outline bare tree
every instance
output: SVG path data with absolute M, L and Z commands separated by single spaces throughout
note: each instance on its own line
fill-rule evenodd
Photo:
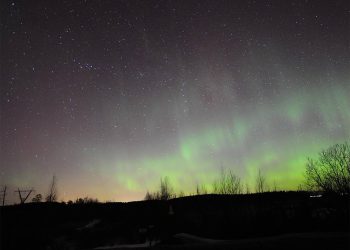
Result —
M 245 186 L 246 188 L 246 194 L 250 194 L 250 188 L 248 183 L 247 182 Z
M 168 177 L 166 176 L 167 177 L 161 178 L 160 183 L 160 199 L 163 200 L 168 200 L 172 198 L 173 197 L 173 193 L 172 188 L 169 181 Z
M 226 172 L 226 171 L 222 169 L 221 174 L 221 175 L 218 180 L 216 180 L 213 184 L 213 192 L 219 194 L 238 194 L 242 193 L 242 186 L 240 178 L 237 176 L 230 170 Z
M 176 197 L 175 193 L 174 193 L 169 181 L 168 177 L 163 177 L 165 178 L 161 178 L 160 183 L 159 191 L 152 193 L 148 191 L 147 192 L 144 199 L 147 200 L 168 200 Z
M 47 203 L 48 202 L 56 202 L 57 200 L 57 183 L 56 176 L 53 176 L 52 182 L 51 182 L 50 186 L 49 191 L 45 199 Z
M 306 186 L 311 190 L 315 190 L 322 191 L 330 193 L 349 194 L 350 192 L 350 146 L 347 142 L 342 144 L 336 144 L 332 146 L 325 150 L 322 150 L 319 154 L 318 159 L 313 159 L 309 158 L 306 167 Z
M 196 194 L 199 195 L 203 195 L 208 193 L 206 186 L 203 184 L 202 185 L 198 184 L 196 186 Z
M 256 180 L 256 192 L 258 193 L 262 193 L 267 191 L 266 179 L 265 176 L 263 176 L 260 169 L 259 168 L 258 174 Z
M 273 191 L 276 192 L 277 192 L 278 188 L 275 180 L 274 179 L 273 186 Z
M 154 194 L 149 192 L 148 190 L 145 196 L 144 200 L 154 200 L 155 199 Z

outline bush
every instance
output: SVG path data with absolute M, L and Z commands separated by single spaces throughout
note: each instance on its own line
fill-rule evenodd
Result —
M 42 201 L 42 195 L 41 194 L 37 194 L 32 200 L 32 202 L 33 202 L 37 203 Z
M 240 178 L 234 174 L 231 170 L 228 171 L 222 170 L 221 175 L 219 179 L 213 183 L 213 192 L 217 194 L 241 194 L 242 192 L 242 186 Z

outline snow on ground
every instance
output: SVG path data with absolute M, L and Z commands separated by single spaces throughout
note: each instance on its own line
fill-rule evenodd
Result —
M 110 249 L 125 248 L 146 248 L 150 247 L 150 242 L 148 241 L 144 242 L 146 243 L 136 244 L 124 244 L 108 246 L 105 246 L 94 248 L 96 250 Z M 159 241 L 152 241 L 152 246 L 159 243 Z
M 229 242 L 226 240 L 220 240 L 205 238 L 185 233 L 180 233 L 173 236 L 175 238 L 190 242 L 205 243 L 205 244 L 216 243 L 220 243 Z M 127 248 L 146 248 L 150 247 L 150 243 L 151 242 L 147 241 L 145 243 L 137 244 L 122 244 L 118 245 L 118 244 L 110 246 L 103 246 L 95 248 L 93 249 L 98 250 L 110 249 Z M 159 243 L 161 241 L 152 241 L 152 246 L 153 246 Z
M 227 242 L 227 240 L 213 239 L 200 237 L 193 235 L 185 233 L 180 233 L 175 235 L 172 237 L 186 241 L 198 242 L 203 243 L 220 243 Z
M 100 223 L 101 220 L 97 219 L 95 219 L 93 220 L 84 226 L 77 229 L 78 230 L 80 230 L 92 228 L 99 223 Z
M 183 245 L 179 246 L 191 246 L 191 244 L 198 245 L 210 245 L 214 248 L 220 246 L 227 246 L 232 249 L 248 249 L 246 248 L 255 249 L 260 249 L 263 245 L 265 248 L 263 249 L 270 249 L 271 247 L 275 248 L 276 246 L 285 244 L 285 242 L 291 242 L 295 241 L 300 242 L 312 242 L 317 241 L 321 239 L 335 240 L 336 241 L 340 239 L 348 237 L 348 233 L 326 232 L 322 233 L 318 232 L 312 232 L 308 233 L 295 233 L 280 235 L 265 237 L 249 238 L 243 239 L 227 240 L 213 239 L 200 237 L 193 235 L 185 233 L 179 233 L 172 236 L 183 241 Z M 129 244 L 106 246 L 102 246 L 93 249 L 95 250 L 113 249 L 128 248 L 146 248 L 150 247 L 150 242 L 146 241 L 145 243 L 139 244 Z M 152 241 L 152 246 L 159 243 L 159 241 Z

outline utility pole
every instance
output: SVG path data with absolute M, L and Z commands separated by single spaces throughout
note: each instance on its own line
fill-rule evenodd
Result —
M 2 200 L 2 206 L 6 205 L 5 204 L 6 193 L 7 187 L 6 185 L 5 185 L 3 190 L 1 190 L 2 195 L 0 197 Z
M 22 204 L 26 203 L 25 202 L 28 198 L 30 194 L 34 191 L 33 189 L 27 190 L 20 190 L 19 187 L 17 191 L 14 192 L 17 192 L 19 195 L 20 203 Z M 24 198 L 24 195 L 22 198 L 22 194 L 25 195 L 23 194 L 27 194 Z

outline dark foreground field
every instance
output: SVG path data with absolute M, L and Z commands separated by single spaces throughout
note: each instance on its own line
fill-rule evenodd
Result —
M 311 233 L 301 233 L 287 234 L 275 236 L 259 237 L 255 238 L 210 242 L 204 242 L 188 241 L 180 242 L 176 245 L 170 244 L 157 245 L 154 249 L 164 250 L 167 249 L 218 249 L 222 250 L 231 249 L 239 250 L 243 249 L 247 250 L 260 249 L 258 250 L 269 249 L 301 250 L 312 249 L 336 249 L 334 250 L 343 249 L 349 249 L 350 245 L 350 236 L 349 232 L 315 232 Z
M 350 245 L 349 196 L 334 196 L 312 197 L 307 192 L 275 192 L 271 193 L 244 195 L 209 195 L 193 196 L 164 201 L 146 201 L 123 203 L 85 204 L 35 203 L 2 207 L 0 220 L 1 224 L 1 250 L 12 249 L 113 249 L 147 247 L 151 244 L 153 249 L 298 249 L 349 249 Z

